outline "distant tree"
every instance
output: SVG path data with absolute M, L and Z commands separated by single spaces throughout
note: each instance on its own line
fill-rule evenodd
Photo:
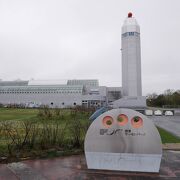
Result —
M 171 96 L 175 91 L 172 89 L 168 89 L 164 91 L 164 95 L 167 96 Z
M 147 97 L 147 105 L 150 106 L 155 106 L 155 101 L 158 96 L 156 93 L 151 93 L 153 94 L 148 94 Z
M 164 94 L 157 95 L 156 93 L 148 94 L 147 97 L 147 105 L 149 106 L 160 107 L 167 106 L 172 107 L 176 107 L 180 106 L 180 90 L 175 91 L 171 89 L 168 89 L 164 91 Z
M 180 105 L 180 91 L 175 91 L 177 92 L 174 92 L 172 96 L 172 100 L 174 103 L 174 105 Z
M 166 97 L 162 94 L 161 94 L 156 98 L 155 102 L 156 106 L 161 107 L 164 105 L 165 105 L 166 99 Z

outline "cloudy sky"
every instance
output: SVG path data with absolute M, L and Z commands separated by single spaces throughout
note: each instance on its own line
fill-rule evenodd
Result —
M 40 79 L 99 79 L 100 85 L 113 86 L 121 86 L 121 27 L 129 11 L 131 11 L 139 23 L 141 30 L 141 50 L 142 78 L 143 94 L 155 92 L 160 93 L 167 89 L 180 89 L 180 0 L 95 0 L 0 0 L 0 79 L 7 80 L 14 80 L 19 79 L 28 80 L 32 78 L 39 80 Z

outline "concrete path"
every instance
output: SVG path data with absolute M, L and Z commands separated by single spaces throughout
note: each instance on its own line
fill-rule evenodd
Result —
M 166 130 L 179 137 L 180 137 L 180 116 L 149 116 L 147 117 L 151 118 L 156 125 Z
M 116 180 L 155 180 L 180 180 L 180 151 L 164 151 L 163 154 L 160 171 L 159 173 L 144 173 L 126 172 L 112 171 L 92 170 L 88 170 L 86 165 L 85 158 L 83 155 L 72 156 L 68 157 L 63 157 L 51 159 L 39 160 L 30 160 L 17 163 L 12 163 L 7 165 L 2 163 L 0 166 L 0 180 L 18 180 L 16 179 L 25 180 L 80 180 L 93 179 L 93 180 L 97 179 Z
M 180 143 L 165 143 L 167 144 L 162 144 L 162 149 L 165 150 L 173 150 L 171 149 L 178 151 L 180 151 Z

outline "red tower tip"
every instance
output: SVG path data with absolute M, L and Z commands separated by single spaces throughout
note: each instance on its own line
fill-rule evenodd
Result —
M 128 18 L 131 18 L 132 17 L 132 13 L 130 11 L 128 14 Z

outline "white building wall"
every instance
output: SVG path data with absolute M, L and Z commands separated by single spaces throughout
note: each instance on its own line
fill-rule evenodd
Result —
M 34 103 L 40 105 L 47 105 L 55 107 L 63 107 L 61 108 L 67 107 L 74 106 L 74 102 L 77 105 L 82 105 L 82 95 L 80 94 L 67 94 L 69 95 L 63 94 L 65 95 L 59 94 L 50 94 L 46 93 L 48 94 L 0 94 L 0 103 L 5 104 L 21 104 L 21 103 L 25 104 L 30 103 Z M 51 104 L 52 102 L 53 104 L 53 105 Z

